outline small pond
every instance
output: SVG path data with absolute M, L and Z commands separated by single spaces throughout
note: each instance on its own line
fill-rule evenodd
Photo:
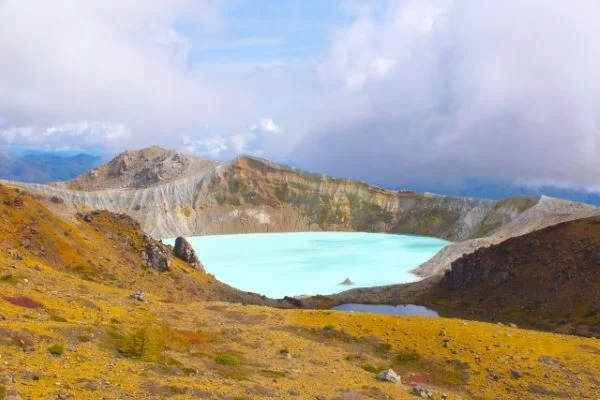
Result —
M 349 311 L 393 315 L 418 316 L 439 317 L 439 314 L 435 311 L 427 308 L 423 306 L 407 304 L 405 305 L 380 305 L 358 304 L 344 304 L 331 308 L 334 310 Z

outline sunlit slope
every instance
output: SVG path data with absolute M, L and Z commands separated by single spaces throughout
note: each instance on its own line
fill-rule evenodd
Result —
M 63 205 L 55 199 L 37 198 L 0 186 L 0 379 L 0 395 L 36 399 L 74 398 L 78 399 L 169 398 L 264 399 L 269 398 L 298 399 L 412 398 L 410 382 L 431 390 L 437 398 L 446 393 L 450 399 L 494 398 L 513 399 L 544 398 L 548 396 L 571 398 L 595 398 L 599 397 L 600 343 L 596 340 L 529 331 L 496 325 L 457 320 L 391 317 L 328 311 L 281 310 L 259 306 L 204 301 L 204 298 L 259 302 L 260 297 L 242 294 L 173 258 L 170 271 L 159 272 L 145 265 L 140 255 L 145 236 L 129 218 L 106 213 L 93 214 L 91 222 L 62 212 Z M 384 383 L 375 378 L 376 371 L 391 366 L 403 379 L 404 384 Z M 137 289 L 147 292 L 144 303 L 128 298 Z

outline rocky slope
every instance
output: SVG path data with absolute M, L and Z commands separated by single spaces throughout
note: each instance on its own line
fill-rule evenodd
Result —
M 27 262 L 31 267 L 40 263 L 63 273 L 88 281 L 120 287 L 128 287 L 141 291 L 150 291 L 167 299 L 182 301 L 217 299 L 285 307 L 284 303 L 268 300 L 257 295 L 240 291 L 219 282 L 196 265 L 189 264 L 174 256 L 170 247 L 162 244 L 144 233 L 137 222 L 127 215 L 98 211 L 74 215 L 59 197 L 49 197 L 0 185 L 0 252 L 6 267 L 17 262 Z M 172 285 L 163 285 L 166 278 Z
M 503 319 L 508 317 L 549 329 L 560 325 L 561 330 L 600 337 L 600 217 L 591 217 L 551 226 L 519 237 L 512 238 L 494 246 L 481 248 L 472 253 L 453 262 L 451 270 L 447 271 L 439 284 L 443 290 L 437 295 L 443 297 L 450 303 L 460 303 L 463 315 L 486 313 L 490 318 Z
M 385 316 L 329 311 L 283 310 L 246 303 L 278 304 L 261 297 L 236 291 L 181 260 L 168 256 L 170 249 L 141 232 L 137 223 L 127 216 L 101 211 L 74 215 L 62 200 L 0 185 L 0 399 L 180 399 L 199 398 L 222 399 L 414 399 L 415 385 L 441 399 L 443 393 L 450 399 L 497 398 L 509 399 L 576 398 L 600 397 L 600 344 L 591 339 L 545 333 L 461 320 Z M 377 372 L 392 367 L 401 379 L 401 384 L 376 380 Z M 245 303 L 237 304 L 206 300 L 224 300 Z

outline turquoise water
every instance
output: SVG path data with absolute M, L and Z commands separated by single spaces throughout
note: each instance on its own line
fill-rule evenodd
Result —
M 219 280 L 239 289 L 258 293 L 275 298 L 300 295 L 331 294 L 355 287 L 368 287 L 410 282 L 419 279 L 408 271 L 430 258 L 449 243 L 443 240 L 419 236 L 364 233 L 318 232 L 276 233 L 187 237 L 208 272 L 214 274 Z M 353 286 L 339 285 L 347 278 L 354 282 Z M 171 239 L 165 243 L 173 244 L 175 240 Z

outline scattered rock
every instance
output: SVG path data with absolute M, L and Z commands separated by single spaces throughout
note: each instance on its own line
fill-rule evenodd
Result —
M 88 213 L 87 213 L 82 216 L 84 217 L 82 217 L 85 222 L 89 223 L 93 222 L 93 218 L 92 214 Z
M 38 373 L 30 372 L 26 372 L 22 375 L 23 379 L 28 380 L 36 381 L 40 380 L 40 376 Z
M 145 302 L 145 293 L 142 291 L 136 291 L 136 292 L 130 295 L 129 298 L 140 302 Z
M 22 207 L 24 204 L 23 200 L 21 198 L 17 197 L 17 198 L 8 199 L 4 201 L 4 203 L 6 206 L 15 207 Z
M 355 281 L 354 283 L 350 278 L 347 278 L 338 284 L 348 286 L 355 285 Z
M 174 251 L 175 256 L 181 259 L 189 264 L 196 269 L 204 271 L 204 267 L 197 256 L 191 244 L 183 237 L 181 236 L 176 238 L 175 242 Z
M 141 255 L 142 259 L 147 265 L 156 270 L 160 272 L 164 272 L 170 270 L 170 258 L 169 253 L 165 247 L 148 241 Z
M 430 391 L 420 387 L 421 386 L 413 386 L 411 391 L 410 393 L 416 396 L 426 399 L 432 399 L 434 394 Z
M 514 369 L 511 369 L 511 374 L 514 378 L 518 378 L 517 379 L 522 377 L 522 373 L 518 370 L 516 368 L 512 368 Z
M 401 379 L 393 369 L 389 368 L 384 370 L 377 374 L 376 378 L 381 381 L 389 382 L 394 383 L 400 384 L 401 383 Z
M 7 252 L 8 256 L 18 261 L 23 260 L 23 257 L 21 253 L 16 249 L 11 248 L 7 250 Z

